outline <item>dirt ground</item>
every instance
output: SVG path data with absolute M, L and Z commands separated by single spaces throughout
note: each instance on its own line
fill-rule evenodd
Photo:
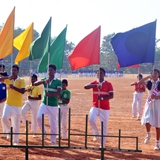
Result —
M 134 87 L 130 87 L 130 83 L 136 80 L 136 75 L 126 75 L 122 78 L 105 78 L 113 84 L 114 90 L 114 97 L 111 101 L 111 112 L 109 120 L 108 135 L 111 136 L 117 136 L 120 128 L 122 136 L 131 136 L 138 137 L 138 149 L 143 151 L 141 152 L 131 152 L 109 151 L 105 151 L 104 154 L 105 159 L 120 160 L 124 159 L 143 160 L 160 160 L 160 151 L 154 151 L 155 139 L 155 128 L 151 128 L 151 139 L 148 144 L 144 144 L 144 139 L 146 135 L 146 130 L 136 118 L 132 118 L 131 109 L 131 103 L 132 103 Z M 88 115 L 91 106 L 92 96 L 92 90 L 84 90 L 84 85 L 96 79 L 97 78 L 73 78 L 68 78 L 69 84 L 68 88 L 71 92 L 72 95 L 70 105 L 69 103 L 69 108 L 71 108 L 71 134 L 85 134 L 86 115 Z M 29 151 L 29 160 L 68 160 L 91 160 L 100 159 L 100 150 L 82 149 L 69 149 L 49 148 L 51 149 L 43 148 L 30 148 Z M 21 160 L 25 159 L 25 150 L 22 148 L 0 148 L 0 160 Z M 134 150 L 136 149 L 136 140 L 132 138 L 131 139 L 125 138 L 121 140 L 121 149 Z M 79 135 L 75 136 L 71 135 L 70 140 L 70 146 L 84 146 L 85 144 L 84 136 Z M 107 138 L 106 148 L 118 148 L 118 138 L 112 137 Z M 29 145 L 38 145 L 42 144 L 41 139 L 40 141 L 41 136 L 40 135 L 35 138 L 29 137 Z M 100 144 L 92 141 L 93 137 L 89 136 L 87 142 L 87 146 L 93 148 L 98 148 Z M 24 145 L 26 143 L 24 135 L 20 135 L 20 145 Z M 10 142 L 3 138 L 0 138 L 0 144 L 9 144 Z M 45 117 L 45 124 L 49 134 L 48 117 Z M 67 141 L 65 140 L 60 140 L 61 146 L 67 146 Z M 50 140 L 48 135 L 45 141 L 45 145 L 50 145 Z M 25 126 L 21 123 L 21 133 L 25 133 Z M 89 123 L 88 124 L 88 134 L 92 134 Z M 144 106 L 147 93 L 144 94 L 143 106 Z M 26 79 L 26 84 L 29 84 L 27 77 Z M 26 95 L 24 95 L 23 99 L 26 100 Z M 30 114 L 28 114 L 29 120 L 30 122 Z M 2 129 L 0 126 L 0 130 L 2 133 Z M 97 122 L 100 126 L 99 120 Z M 58 145 L 58 138 L 57 140 L 57 147 Z M 29 131 L 31 133 L 30 128 Z

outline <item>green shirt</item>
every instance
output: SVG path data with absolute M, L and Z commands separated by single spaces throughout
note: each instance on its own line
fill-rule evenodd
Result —
M 44 86 L 44 90 L 42 103 L 49 106 L 58 106 L 58 97 L 54 96 L 47 97 L 46 94 L 47 91 L 52 94 L 58 91 L 56 90 L 59 88 L 61 88 L 62 84 L 60 80 L 56 78 L 54 78 L 50 83 L 46 84 L 47 83 L 43 84 Z M 45 80 L 46 78 L 46 77 L 42 79 L 40 80 Z
M 61 98 L 66 99 L 66 100 L 70 99 L 71 94 L 69 90 L 65 89 L 67 90 L 61 90 L 60 97 Z M 60 100 L 59 99 L 59 103 L 58 101 L 59 105 L 63 104 L 67 104 L 67 103 Z

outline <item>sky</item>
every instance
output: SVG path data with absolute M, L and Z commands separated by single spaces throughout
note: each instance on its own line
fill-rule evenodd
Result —
M 34 21 L 34 29 L 41 33 L 44 28 L 50 17 L 52 17 L 52 24 L 51 33 L 52 37 L 58 36 L 61 31 L 68 25 L 66 39 L 72 42 L 76 45 L 86 36 L 94 30 L 99 26 L 101 26 L 101 42 L 104 36 L 113 33 L 124 32 L 143 25 L 155 21 L 157 18 L 156 35 L 156 39 L 160 38 L 160 0 L 0 0 L 0 25 L 3 25 L 7 19 L 13 8 L 15 5 L 15 28 L 19 27 L 25 29 Z

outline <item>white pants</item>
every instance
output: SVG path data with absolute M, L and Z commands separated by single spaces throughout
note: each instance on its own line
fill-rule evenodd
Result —
M 13 133 L 20 133 L 20 126 L 21 110 L 22 110 L 21 107 L 11 106 L 10 106 L 6 104 L 5 104 L 3 113 L 2 118 L 3 123 L 4 127 L 4 131 L 7 133 L 10 133 L 10 126 L 11 128 L 9 118 L 11 115 L 11 121 L 13 129 Z M 19 141 L 19 136 L 20 135 L 17 134 L 13 135 L 13 144 L 14 142 L 18 143 Z
M 92 131 L 94 135 L 99 135 L 98 129 L 96 123 L 97 117 L 99 117 L 101 122 L 103 122 L 103 135 L 106 136 L 108 131 L 108 121 L 110 113 L 110 110 L 106 110 L 94 107 L 93 106 L 90 110 L 90 114 L 89 112 L 90 116 L 89 120 L 91 127 Z M 103 145 L 105 146 L 106 141 L 106 137 L 104 137 L 103 140 Z
M 39 107 L 38 105 L 39 101 L 37 100 L 33 101 L 27 100 L 22 108 L 22 121 L 25 125 L 26 123 L 27 117 L 27 113 L 30 109 L 31 113 L 31 130 L 34 132 L 32 133 L 37 133 L 38 124 L 37 123 L 37 116 Z
M 61 130 L 62 138 L 67 138 L 67 120 L 68 106 L 66 103 L 65 105 L 61 106 L 63 105 L 57 107 L 60 108 L 60 112 L 61 124 Z
M 5 102 L 1 102 L 3 103 L 0 103 L 0 113 L 1 121 L 2 129 L 3 133 L 5 133 L 4 126 L 2 119 L 3 112 L 4 108 Z
M 132 111 L 132 115 L 136 116 L 136 108 L 138 112 L 137 115 L 139 118 L 141 114 L 142 101 L 143 97 L 143 93 L 140 93 L 135 91 L 133 95 Z
M 43 115 L 47 114 L 49 118 L 50 126 L 50 134 L 54 134 L 56 135 L 51 135 L 51 138 L 50 139 L 52 143 L 55 143 L 56 142 L 57 126 L 57 121 L 58 107 L 56 106 L 48 106 L 44 104 L 41 104 L 39 108 L 39 109 L 37 117 L 37 121 L 39 126 L 42 132 L 42 114 L 45 114 Z M 46 133 L 46 130 L 44 126 L 44 133 Z

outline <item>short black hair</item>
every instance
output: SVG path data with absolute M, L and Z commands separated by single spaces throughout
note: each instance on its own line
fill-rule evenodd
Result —
M 151 73 L 156 72 L 159 74 L 160 74 L 160 71 L 157 69 L 153 69 Z
M 19 66 L 15 64 L 11 66 L 13 67 L 11 68 L 16 68 L 18 72 L 19 70 Z
M 68 87 L 68 81 L 65 79 L 63 79 L 62 82 L 63 83 L 67 85 Z
M 0 64 L 0 69 L 2 66 L 5 70 L 5 65 L 4 64 Z
M 105 69 L 100 67 L 97 71 L 99 70 L 103 72 L 105 76 Z
M 52 64 L 49 64 L 48 67 L 51 68 L 53 68 L 56 72 L 56 65 Z
M 38 79 L 37 75 L 36 74 L 32 74 L 31 77 L 33 77 L 37 79 Z
M 138 74 L 137 77 L 138 79 L 138 77 L 143 78 L 143 75 L 142 74 Z

